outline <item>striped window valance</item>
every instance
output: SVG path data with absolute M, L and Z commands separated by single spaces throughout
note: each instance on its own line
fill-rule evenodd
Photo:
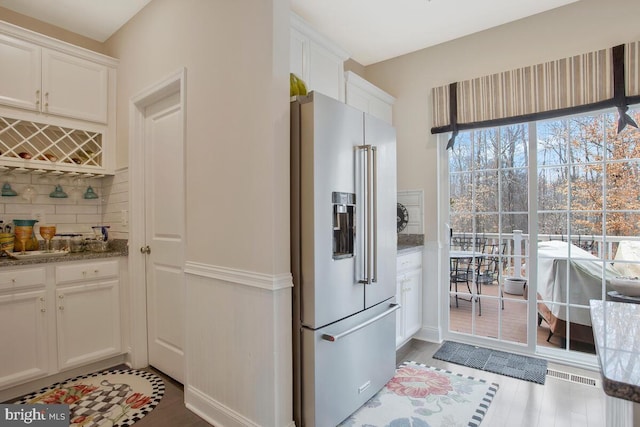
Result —
M 610 48 L 460 82 L 433 89 L 433 133 L 453 132 L 452 144 L 458 131 L 484 127 L 526 122 L 616 106 L 623 116 L 628 104 L 640 102 L 640 41 Z M 627 115 L 619 128 L 627 124 L 636 125 Z

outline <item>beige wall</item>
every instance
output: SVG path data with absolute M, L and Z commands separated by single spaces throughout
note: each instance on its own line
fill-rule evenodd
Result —
M 351 71 L 356 74 L 357 74 L 362 77 L 364 77 L 365 73 L 365 67 L 356 61 L 350 58 L 344 62 L 344 71 Z
M 292 407 L 291 287 L 289 253 L 289 93 L 288 89 L 289 5 L 288 0 L 153 0 L 106 43 L 108 54 L 119 59 L 117 99 L 118 168 L 128 163 L 130 99 L 149 87 L 182 69 L 186 69 L 185 150 L 186 173 L 185 334 L 185 401 L 191 409 L 216 425 L 246 425 L 282 427 L 291 425 Z M 139 165 L 130 163 L 129 170 L 132 176 Z M 138 349 L 146 344 L 140 340 L 135 343 Z
M 214 2 L 207 0 L 154 0 L 106 42 L 108 54 L 119 59 L 117 105 L 117 168 L 128 164 L 129 116 L 129 100 L 139 92 L 182 68 L 186 67 L 186 117 L 187 261 L 267 273 L 289 272 L 288 209 L 288 24 L 275 31 L 273 5 L 277 1 L 249 0 L 226 2 Z
M 29 30 L 37 32 L 62 41 L 100 53 L 105 54 L 105 49 L 104 44 L 99 42 L 77 34 L 24 15 L 15 12 L 0 6 L 0 20 L 2 20 Z
M 441 85 L 596 50 L 631 41 L 640 40 L 640 26 L 636 23 L 640 13 L 640 2 L 636 0 L 581 0 L 570 5 L 393 59 L 366 67 L 365 78 L 396 97 L 393 120 L 397 130 L 398 190 L 424 189 L 425 268 L 423 298 L 423 328 L 419 334 L 423 339 L 438 340 L 443 336 L 440 311 L 444 309 L 440 297 L 446 290 L 441 284 L 437 271 L 446 271 L 447 262 L 439 263 L 438 230 L 442 233 L 442 243 L 446 243 L 448 236 L 443 224 L 438 223 L 438 188 L 436 136 L 431 134 L 431 88 Z
M 398 150 L 398 189 L 424 189 L 425 199 L 425 219 L 426 241 L 437 240 L 436 170 L 437 158 L 435 136 L 431 135 L 431 88 L 458 81 L 608 47 L 628 41 L 640 40 L 640 27 L 637 20 L 640 15 L 640 2 L 636 0 L 581 0 L 570 5 L 407 55 L 366 67 L 364 76 L 370 81 L 397 98 L 394 108 L 394 122 L 397 128 Z

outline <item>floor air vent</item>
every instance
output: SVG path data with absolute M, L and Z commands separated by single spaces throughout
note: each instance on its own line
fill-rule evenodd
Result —
M 583 376 L 555 370 L 551 369 L 547 369 L 547 376 L 581 384 L 598 387 L 598 383 L 596 379 Z

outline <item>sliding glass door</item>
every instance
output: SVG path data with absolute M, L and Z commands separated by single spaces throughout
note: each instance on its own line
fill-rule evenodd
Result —
M 619 276 L 640 276 L 640 131 L 630 127 L 617 134 L 617 112 L 607 112 L 540 122 L 461 132 L 456 139 L 455 147 L 447 152 L 449 184 L 450 266 L 450 284 L 448 317 L 450 333 L 466 336 L 471 340 L 493 340 L 495 344 L 520 345 L 562 357 L 563 352 L 594 353 L 589 312 L 589 299 L 609 299 L 618 297 L 610 281 Z M 486 272 L 496 266 L 498 273 L 487 279 Z M 640 112 L 631 109 L 630 115 L 640 122 Z
M 527 301 L 524 297 L 525 273 L 523 269 L 527 261 L 526 240 L 529 233 L 528 182 L 529 152 L 529 126 L 525 124 L 464 132 L 458 135 L 455 146 L 449 153 L 449 222 L 451 230 L 450 237 L 450 304 L 449 319 L 450 331 L 486 338 L 527 345 Z

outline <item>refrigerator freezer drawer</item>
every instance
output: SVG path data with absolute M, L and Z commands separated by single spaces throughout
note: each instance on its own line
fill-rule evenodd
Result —
M 302 328 L 302 371 L 303 379 L 302 402 L 302 427 L 334 427 L 354 412 L 383 387 L 393 375 L 395 370 L 395 310 L 400 307 L 387 301 L 341 321 L 321 329 L 313 330 Z

